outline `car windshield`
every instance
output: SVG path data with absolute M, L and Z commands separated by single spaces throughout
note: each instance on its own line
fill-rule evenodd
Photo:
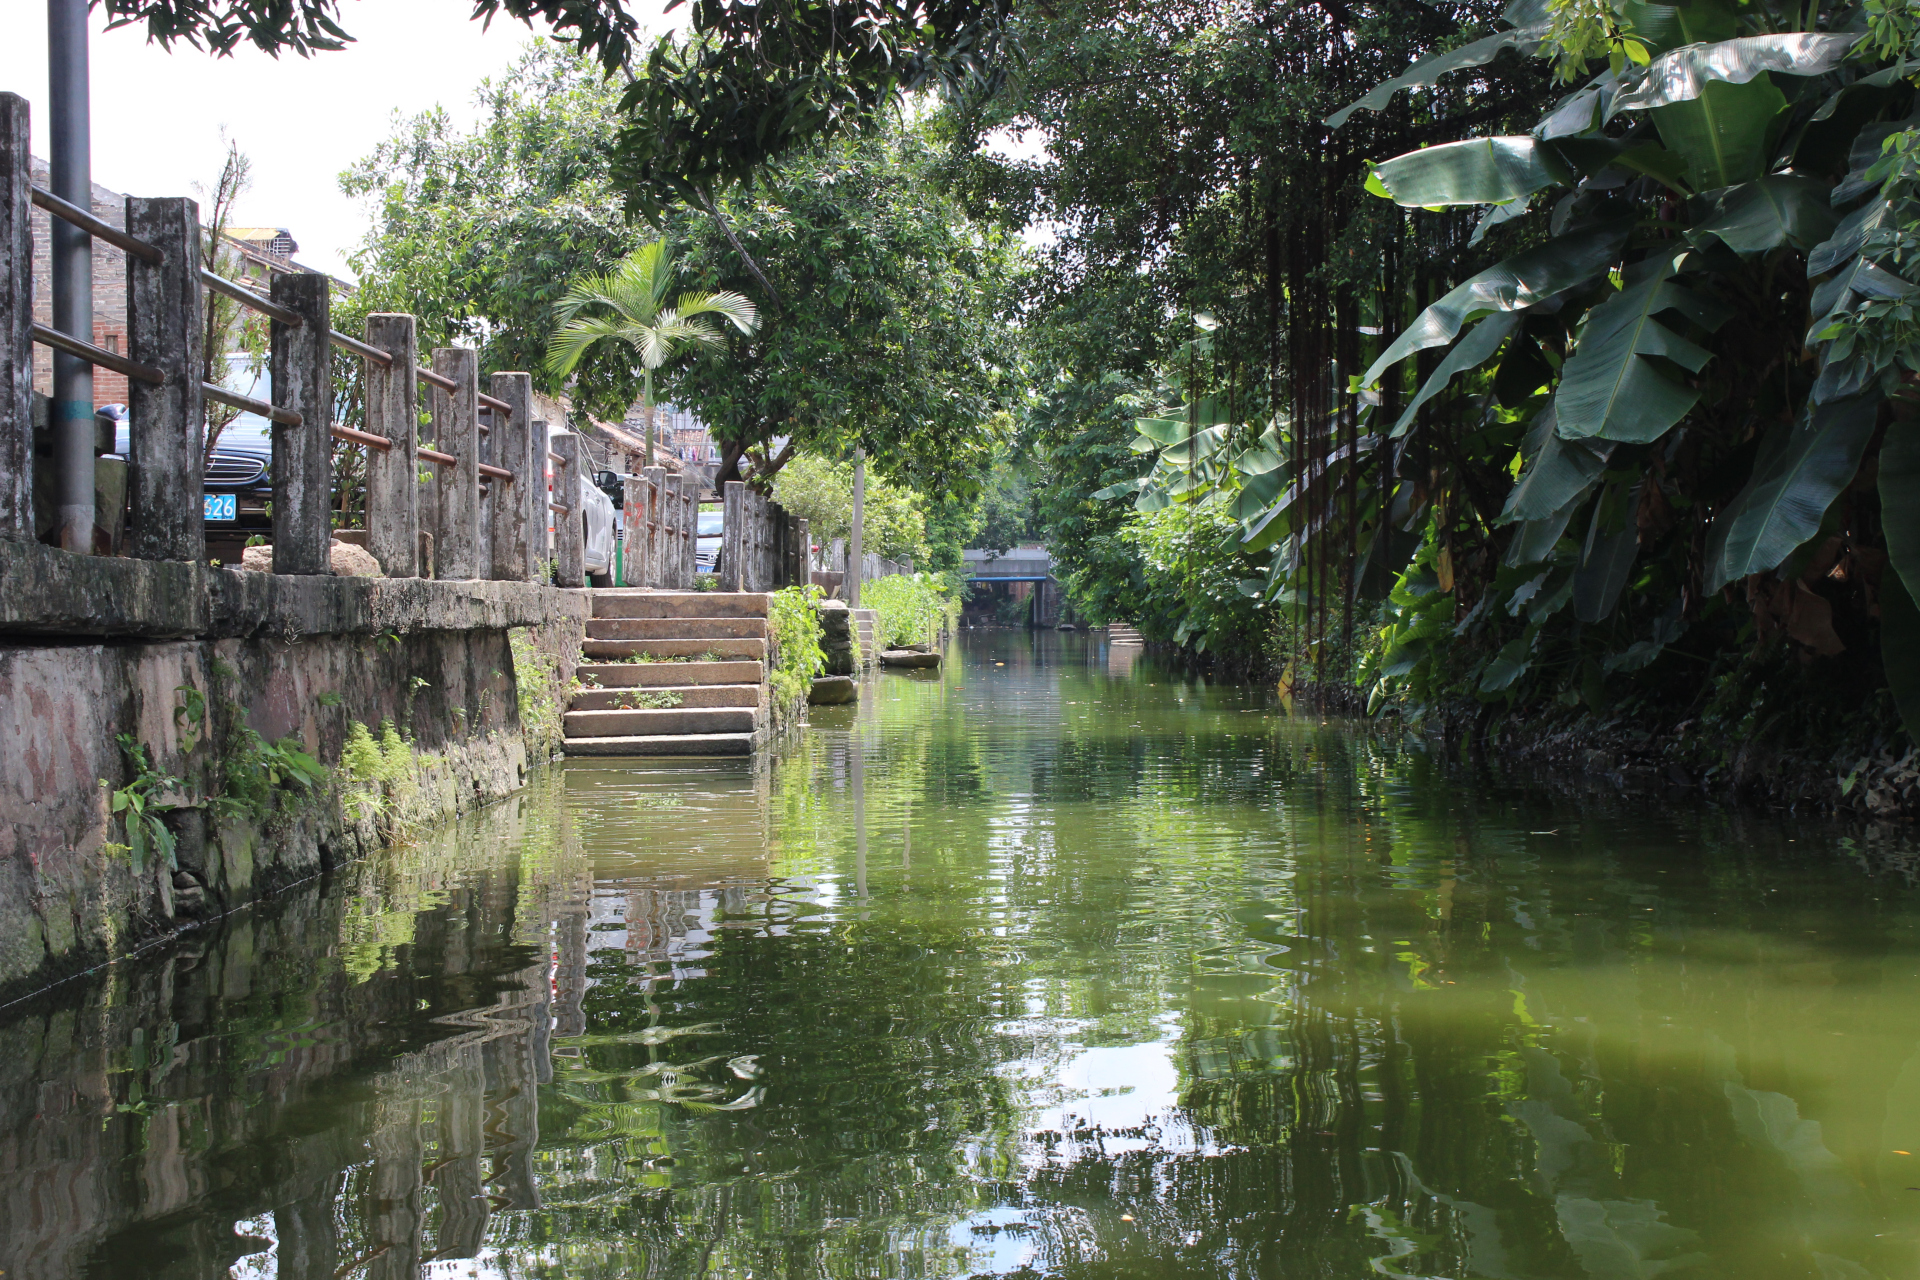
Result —
M 697 533 L 699 537 L 719 536 L 723 533 L 724 523 L 723 513 L 715 512 L 701 512 L 698 517 Z

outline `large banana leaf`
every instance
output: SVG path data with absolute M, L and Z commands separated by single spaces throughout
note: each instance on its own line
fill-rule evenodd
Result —
M 1650 259 L 1636 265 L 1624 288 L 1590 311 L 1573 357 L 1566 362 L 1554 398 L 1557 433 L 1568 440 L 1595 437 L 1625 442 L 1647 442 L 1659 438 L 1693 406 L 1700 396 L 1648 357 L 1660 357 L 1697 373 L 1711 357 L 1709 353 L 1664 324 L 1658 316 L 1675 311 L 1711 331 L 1724 322 L 1730 312 L 1721 304 L 1702 298 L 1673 279 L 1684 254 Z
M 1492 357 L 1516 327 L 1522 317 L 1520 312 L 1495 313 L 1478 322 L 1447 355 L 1429 377 L 1397 422 L 1390 434 L 1390 438 L 1400 438 L 1413 425 L 1418 411 L 1424 404 L 1445 389 L 1458 374 L 1473 369 Z
M 1859 254 L 1869 237 L 1886 223 L 1892 212 L 1890 202 L 1883 197 L 1868 202 L 1842 220 L 1829 238 L 1814 248 L 1808 256 L 1807 273 L 1810 277 L 1832 271 Z
M 1556 150 L 1529 135 L 1470 139 L 1413 151 L 1376 165 L 1368 189 L 1388 196 L 1401 206 L 1430 208 L 1466 204 L 1502 204 L 1530 196 L 1549 187 L 1571 182 L 1572 174 Z
M 1367 370 L 1362 385 L 1373 386 L 1389 367 L 1418 351 L 1453 342 L 1466 324 L 1488 313 L 1523 310 L 1555 294 L 1599 277 L 1617 260 L 1633 225 L 1629 220 L 1617 220 L 1581 228 L 1523 252 L 1467 280 L 1427 308 Z
M 1688 234 L 1689 241 L 1699 246 L 1714 237 L 1736 253 L 1745 256 L 1766 252 L 1789 244 L 1803 252 L 1826 240 L 1833 232 L 1838 220 L 1828 201 L 1826 183 L 1794 175 L 1769 175 L 1726 191 L 1713 215 Z
M 1881 445 L 1878 480 L 1883 530 L 1892 570 L 1897 572 L 1913 600 L 1920 601 L 1920 425 L 1913 422 L 1894 422 Z M 1908 652 L 1901 658 L 1912 663 L 1915 654 Z
M 1605 119 L 1604 114 L 1617 84 L 1617 79 L 1610 71 L 1598 77 L 1587 86 L 1564 99 L 1531 130 L 1535 136 L 1545 140 L 1586 134 L 1599 128 Z
M 1522 451 L 1527 462 L 1503 509 L 1501 520 L 1522 522 L 1546 519 L 1578 503 L 1602 475 L 1615 446 L 1606 441 L 1566 440 L 1555 432 L 1553 410 L 1550 404 L 1534 422 Z
M 1360 99 L 1326 118 L 1324 124 L 1337 130 L 1357 109 L 1384 110 L 1394 94 L 1404 89 L 1431 86 L 1448 73 L 1484 65 L 1506 48 L 1516 48 L 1524 55 L 1532 55 L 1538 48 L 1547 28 L 1543 23 L 1490 35 L 1450 50 L 1428 55 L 1416 61 L 1401 75 L 1377 85 Z
M 1808 332 L 1807 343 L 1813 346 L 1821 332 L 1836 319 L 1838 312 L 1851 306 L 1853 296 L 1884 299 L 1908 297 L 1916 292 L 1916 286 L 1863 257 L 1856 257 L 1839 272 L 1815 288 L 1810 309 L 1814 321 Z
M 1583 623 L 1598 623 L 1610 616 L 1629 577 L 1638 552 L 1637 510 L 1644 481 L 1616 481 L 1595 507 L 1581 562 L 1572 579 L 1572 593 L 1576 616 Z
M 1617 10 L 1626 31 L 1658 54 L 1689 44 L 1724 41 L 1735 37 L 1738 21 L 1731 9 L 1717 3 L 1700 3 L 1678 6 L 1650 3 L 1640 0 L 1626 0 Z
M 1798 32 L 1752 36 L 1686 45 L 1656 57 L 1647 66 L 1625 76 L 1608 109 L 1608 119 L 1626 110 L 1645 110 L 1699 98 L 1710 84 L 1748 84 L 1766 72 L 1806 77 L 1823 75 L 1841 65 L 1858 35 Z
M 1912 662 L 1912 655 L 1920 652 L 1920 611 L 1901 576 L 1887 571 L 1882 577 L 1879 593 L 1880 617 L 1880 645 L 1886 677 L 1904 726 L 1912 739 L 1920 742 L 1920 663 Z
M 1875 426 L 1879 397 L 1873 394 L 1806 408 L 1792 426 L 1776 428 L 1764 442 L 1748 484 L 1715 521 L 1707 550 L 1706 583 L 1709 593 L 1751 574 L 1773 570 L 1818 530 L 1831 502 L 1853 480 Z
M 1709 81 L 1697 96 L 1658 107 L 1651 112 L 1666 148 L 1685 158 L 1688 178 L 1694 189 L 1704 191 L 1752 180 L 1766 172 L 1789 111 L 1786 98 L 1772 81 L 1763 77 L 1747 82 Z
M 1519 522 L 1503 562 L 1509 566 L 1518 566 L 1542 562 L 1550 557 L 1585 498 L 1584 494 L 1560 510 L 1540 519 Z
M 1280 496 L 1289 479 L 1287 471 L 1282 467 L 1250 476 L 1228 504 L 1228 514 L 1237 520 L 1246 521 L 1256 518 Z

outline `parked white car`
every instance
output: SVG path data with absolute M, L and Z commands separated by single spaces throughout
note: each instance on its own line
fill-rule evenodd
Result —
M 595 587 L 613 587 L 615 509 L 611 501 L 598 485 L 598 475 L 588 475 L 581 486 L 584 526 L 584 565 L 589 584 Z M 552 467 L 549 463 L 548 472 L 549 487 L 552 482 Z M 552 435 L 566 434 L 556 431 Z

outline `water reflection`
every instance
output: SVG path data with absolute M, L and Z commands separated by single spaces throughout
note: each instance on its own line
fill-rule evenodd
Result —
M 1909 842 L 1651 797 L 1564 795 L 1465 771 L 1415 744 L 1273 713 L 1268 690 L 1208 687 L 1084 637 L 970 635 L 940 674 L 879 673 L 858 707 L 818 709 L 812 731 L 775 762 L 568 766 L 510 804 L 270 904 L 185 947 L 126 964 L 0 1015 L 0 1270 L 14 1276 L 1333 1277 L 1874 1277 L 1912 1274 L 1920 1207 L 1920 944 Z

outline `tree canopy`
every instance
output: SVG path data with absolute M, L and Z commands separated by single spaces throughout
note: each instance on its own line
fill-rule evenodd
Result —
M 727 449 L 721 478 L 736 476 L 742 459 L 763 479 L 802 449 L 837 459 L 864 445 L 877 470 L 928 492 L 972 492 L 993 444 L 987 425 L 1009 397 L 1020 358 L 1019 333 L 1009 325 L 1022 258 L 1018 240 L 998 224 L 975 221 L 942 188 L 942 154 L 925 125 L 890 120 L 873 129 L 811 144 L 765 170 L 751 189 L 721 194 L 707 209 L 676 205 L 661 217 L 658 229 L 684 247 L 683 280 L 693 290 L 742 293 L 761 307 L 762 325 L 754 334 L 731 334 L 724 359 L 695 360 L 663 379 L 662 395 L 700 415 Z M 458 336 L 480 342 L 487 367 L 539 369 L 568 280 L 608 267 L 654 231 L 625 218 L 612 164 L 620 118 L 616 92 L 583 57 L 544 43 L 485 91 L 489 113 L 474 132 L 460 135 L 439 112 L 409 120 L 346 179 L 349 190 L 378 198 L 377 225 L 356 262 L 379 305 L 415 312 L 436 341 Z M 604 414 L 619 414 L 642 390 L 632 363 L 596 349 L 573 370 L 575 396 Z

